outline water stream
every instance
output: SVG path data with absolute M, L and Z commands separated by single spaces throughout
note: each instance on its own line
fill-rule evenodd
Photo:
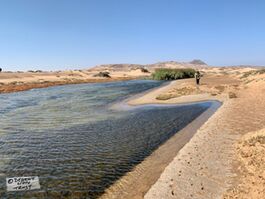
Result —
M 211 102 L 180 106 L 146 106 L 134 109 L 110 109 L 112 104 L 136 94 L 161 85 L 161 82 L 145 80 L 130 81 L 59 86 L 42 89 L 34 89 L 29 91 L 0 95 L 0 198 L 95 198 L 102 194 L 104 190 L 142 161 L 163 143 L 210 107 Z M 17 192 L 6 192 L 6 177 L 14 177 L 16 176 L 39 176 L 41 189 L 37 190 Z

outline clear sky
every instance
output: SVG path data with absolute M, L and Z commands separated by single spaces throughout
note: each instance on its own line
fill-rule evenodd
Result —
M 260 0 L 0 0 L 0 66 L 6 70 L 25 70 L 36 69 L 49 70 L 83 68 L 100 64 L 111 63 L 136 63 L 143 64 L 161 61 L 188 61 L 196 58 L 201 59 L 211 65 L 233 65 L 242 64 L 265 65 L 265 0 Z

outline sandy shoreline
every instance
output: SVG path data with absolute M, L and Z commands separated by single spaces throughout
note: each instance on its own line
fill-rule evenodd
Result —
M 67 85 L 71 84 L 75 84 L 94 83 L 102 83 L 107 82 L 122 81 L 133 80 L 138 78 L 115 78 L 107 79 L 109 78 L 105 78 L 103 79 L 92 79 L 82 80 L 64 81 L 60 81 L 42 82 L 32 82 L 26 83 L 28 82 L 18 83 L 11 83 L 3 85 L 0 86 L 0 93 L 10 93 L 15 92 L 26 91 L 31 89 L 40 88 L 45 88 L 55 86 Z
M 143 78 L 149 75 L 144 73 L 139 70 L 125 71 L 115 71 L 110 73 L 110 78 L 104 77 L 96 77 L 99 71 L 95 70 L 69 70 L 71 71 L 37 72 L 0 72 L 0 93 L 6 93 L 22 91 L 29 90 L 35 88 L 47 88 L 45 87 L 64 85 L 71 84 L 94 83 L 110 82 L 115 81 L 123 81 L 136 79 Z

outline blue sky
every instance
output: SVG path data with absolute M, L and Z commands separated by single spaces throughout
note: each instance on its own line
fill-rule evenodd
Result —
M 142 64 L 173 60 L 180 61 L 187 61 L 198 58 L 212 65 L 233 65 L 242 64 L 265 65 L 265 1 L 261 0 L 70 0 L 0 0 L 0 66 L 6 70 L 25 70 L 36 69 L 49 70 L 83 68 L 100 64 L 111 63 L 137 63 Z

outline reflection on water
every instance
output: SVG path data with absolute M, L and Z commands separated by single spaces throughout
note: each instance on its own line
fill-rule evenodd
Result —
M 178 107 L 169 107 L 165 106 L 157 107 L 149 106 L 141 109 L 125 110 L 109 109 L 110 104 L 134 94 L 152 88 L 162 83 L 154 81 L 128 81 L 122 82 L 94 84 L 72 85 L 33 90 L 25 92 L 0 95 L 1 106 L 0 111 L 0 198 L 16 197 L 21 198 L 30 198 L 34 197 L 41 198 L 94 198 L 103 193 L 104 189 L 139 163 L 161 144 L 207 109 L 211 103 L 203 103 L 195 105 L 189 105 Z M 26 192 L 6 192 L 5 178 L 14 176 L 39 176 L 42 189 Z

